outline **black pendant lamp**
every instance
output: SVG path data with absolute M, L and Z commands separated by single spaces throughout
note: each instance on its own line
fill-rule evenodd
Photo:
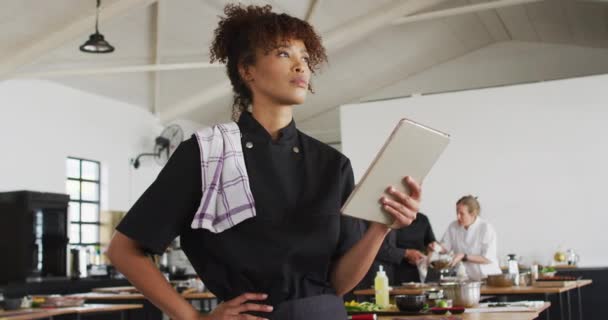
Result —
M 115 48 L 106 41 L 103 35 L 99 33 L 98 27 L 100 0 L 97 0 L 96 16 L 95 29 L 95 33 L 91 34 L 88 40 L 84 44 L 79 47 L 82 52 L 91 53 L 109 53 L 113 52 Z

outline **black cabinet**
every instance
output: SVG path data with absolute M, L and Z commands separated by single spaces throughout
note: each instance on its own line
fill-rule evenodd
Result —
M 601 320 L 606 319 L 606 304 L 608 300 L 606 293 L 608 292 L 608 267 L 588 267 L 584 268 L 577 268 L 561 270 L 558 271 L 558 275 L 579 277 L 583 279 L 590 279 L 594 282 L 592 284 L 581 289 L 583 309 L 582 308 L 583 319 L 588 320 Z M 573 311 L 576 316 L 579 310 L 575 308 Z
M 67 248 L 69 240 L 67 236 L 69 195 L 63 194 L 47 193 L 27 191 L 0 192 L 0 255 L 2 256 L 0 266 L 0 284 L 11 282 L 23 282 L 27 277 L 38 276 L 45 277 L 66 276 Z

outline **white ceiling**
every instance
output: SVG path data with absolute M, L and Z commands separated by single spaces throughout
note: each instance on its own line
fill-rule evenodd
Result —
M 335 118 L 335 107 L 367 97 L 437 66 L 498 43 L 513 41 L 529 43 L 558 44 L 583 48 L 608 48 L 608 5 L 600 1 L 560 0 L 547 0 L 479 12 L 395 25 L 390 22 L 406 13 L 411 15 L 486 2 L 518 0 L 360 0 L 272 0 L 268 1 L 241 1 L 247 3 L 269 3 L 278 11 L 284 11 L 302 18 L 313 8 L 310 21 L 325 39 L 330 62 L 313 81 L 316 91 L 305 104 L 296 109 L 296 117 L 301 124 L 314 119 L 320 129 L 328 125 L 324 115 Z M 93 30 L 95 0 L 3 0 L 0 7 L 0 79 L 25 76 L 29 73 L 54 70 L 74 70 L 122 66 L 208 62 L 208 49 L 218 17 L 227 0 L 103 0 L 100 30 L 117 49 L 113 54 L 97 55 L 81 53 L 78 48 Z M 154 112 L 165 122 L 180 118 L 205 123 L 224 121 L 230 118 L 230 93 L 224 69 L 220 67 L 150 72 L 44 77 L 63 84 L 128 102 Z M 575 67 L 571 72 L 559 73 L 559 77 L 581 76 Z M 596 68 L 596 72 L 608 72 L 603 63 Z M 404 96 L 411 92 L 399 92 Z

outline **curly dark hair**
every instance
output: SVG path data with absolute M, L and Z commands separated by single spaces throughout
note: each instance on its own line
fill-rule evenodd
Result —
M 255 64 L 255 51 L 259 48 L 268 53 L 286 41 L 293 39 L 301 40 L 304 44 L 309 55 L 309 67 L 313 74 L 327 58 L 320 36 L 316 33 L 311 25 L 305 21 L 286 14 L 273 13 L 270 5 L 262 6 L 229 4 L 224 7 L 225 17 L 220 17 L 219 25 L 214 32 L 214 38 L 210 48 L 210 59 L 211 63 L 218 61 L 227 65 L 227 74 L 231 82 L 234 94 L 232 110 L 232 118 L 236 121 L 241 113 L 247 110 L 252 103 L 252 93 L 240 76 L 238 68 L 239 64 L 246 66 Z M 308 88 L 312 93 L 312 86 Z

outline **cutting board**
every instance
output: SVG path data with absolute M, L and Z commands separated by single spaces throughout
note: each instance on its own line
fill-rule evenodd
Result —
M 383 311 L 347 311 L 348 316 L 349 315 L 366 314 L 376 314 L 378 317 L 383 316 L 412 315 L 430 315 L 431 313 L 429 309 L 425 310 L 417 311 L 401 311 L 397 310 Z
M 507 312 L 533 312 L 537 310 L 536 309 L 522 306 L 507 306 L 505 307 L 487 307 L 471 308 L 467 308 L 466 311 L 468 313 L 484 313 Z
M 93 292 L 106 293 L 122 294 L 127 293 L 139 293 L 139 292 L 135 287 L 131 286 L 124 286 L 120 287 L 111 287 L 93 288 L 92 290 Z
M 536 281 L 533 285 L 534 287 L 557 288 L 568 287 L 577 285 L 577 281 Z

